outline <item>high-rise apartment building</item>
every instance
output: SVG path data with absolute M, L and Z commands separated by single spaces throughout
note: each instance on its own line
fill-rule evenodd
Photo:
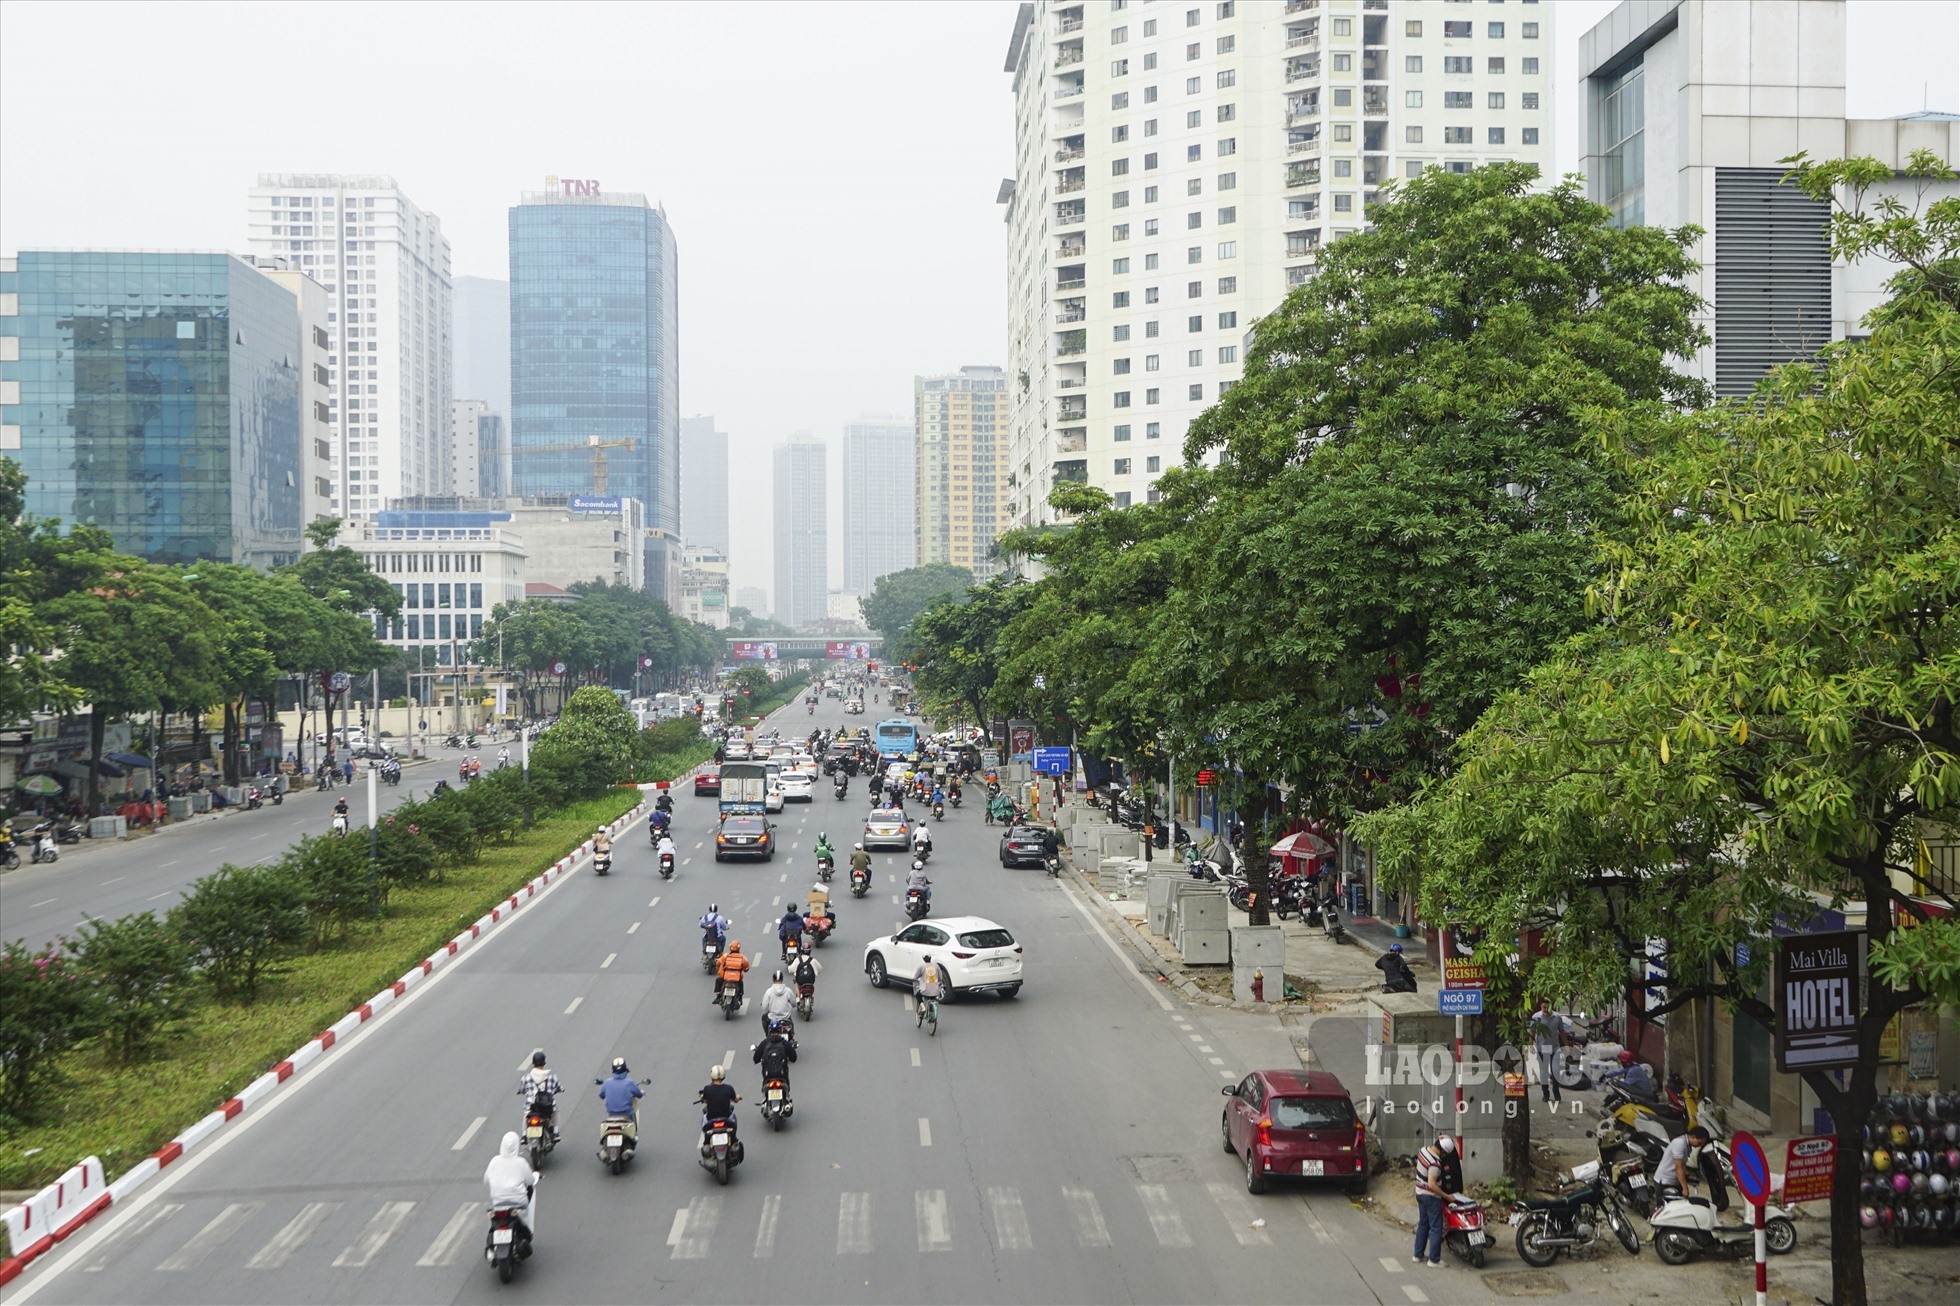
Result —
M 689 549 L 709 550 L 726 560 L 729 548 L 729 475 L 727 434 L 717 430 L 713 416 L 695 416 L 681 421 L 680 467 L 681 533 Z
M 450 401 L 452 472 L 451 484 L 445 493 L 466 497 L 482 495 L 482 423 L 491 417 L 489 404 L 486 400 L 457 398 Z
M 915 378 L 917 566 L 940 561 L 966 567 L 983 579 L 1001 569 L 992 545 L 1008 524 L 1011 494 L 1008 454 L 1009 395 L 1006 374 L 996 366 L 966 366 L 957 373 Z
M 828 564 L 827 445 L 805 432 L 799 432 L 774 450 L 774 524 L 776 620 L 799 629 L 817 627 L 827 618 Z
M 310 275 L 287 266 L 283 261 L 250 256 L 260 271 L 294 295 L 298 312 L 296 361 L 300 375 L 299 415 L 302 462 L 302 523 L 335 515 L 335 432 L 332 417 L 333 380 L 329 359 L 333 353 L 327 328 L 330 298 L 323 285 Z
M 1550 170 L 1553 5 L 1495 0 L 1211 0 L 1173 5 L 1042 0 L 1019 8 L 1006 63 L 1015 95 L 1016 167 L 998 197 L 1009 209 L 1012 522 L 1023 525 L 1051 519 L 1045 497 L 1059 480 L 1089 481 L 1124 503 L 1148 499 L 1157 475 L 1179 460 L 1187 425 L 1238 378 L 1249 327 L 1312 273 L 1324 243 L 1362 228 L 1383 183 L 1434 167 L 1465 171 L 1494 160 L 1528 160 Z
M 526 496 L 636 497 L 646 505 L 645 570 L 649 590 L 671 602 L 670 579 L 678 578 L 680 521 L 676 241 L 665 214 L 639 193 L 600 193 L 598 183 L 567 181 L 550 190 L 525 193 L 509 213 L 513 492 Z
M 758 618 L 766 618 L 770 617 L 767 591 L 761 587 L 741 587 L 734 591 L 734 606 L 739 607 Z
M 353 519 L 370 519 L 388 497 L 447 492 L 453 473 L 449 444 L 452 385 L 452 289 L 449 244 L 436 217 L 413 204 L 390 177 L 324 174 L 264 174 L 249 195 L 249 244 L 254 254 L 276 258 L 318 280 L 328 295 L 330 416 L 335 428 L 336 514 Z
M 915 430 L 911 423 L 866 418 L 845 425 L 843 437 L 843 593 L 868 597 L 879 577 L 917 565 L 916 507 L 917 491 Z
M 302 404 L 314 396 L 295 294 L 242 258 L 204 252 L 27 250 L 0 262 L 0 454 L 17 461 L 27 477 L 25 509 L 31 516 L 97 525 L 124 551 L 167 565 L 214 560 L 266 567 L 294 561 L 300 555 L 309 451 L 303 443 Z

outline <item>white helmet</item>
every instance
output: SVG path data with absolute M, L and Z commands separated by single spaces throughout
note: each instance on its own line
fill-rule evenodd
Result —
M 725 1081 L 726 1071 L 724 1065 L 716 1064 L 711 1069 L 711 1080 L 716 1083 Z
M 925 863 L 921 860 L 916 859 L 912 864 L 911 869 L 915 871 L 923 871 L 925 868 Z
M 861 841 L 854 844 L 854 851 L 864 851 L 864 846 Z
M 1456 1149 L 1456 1142 L 1453 1136 L 1447 1133 L 1439 1136 L 1437 1142 L 1439 1149 L 1445 1153 L 1453 1153 Z

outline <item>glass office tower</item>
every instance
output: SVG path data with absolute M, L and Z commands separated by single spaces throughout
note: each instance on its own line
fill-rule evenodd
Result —
M 0 338 L 17 337 L 0 346 L 0 454 L 18 460 L 28 478 L 26 508 L 33 516 L 94 524 L 110 532 L 118 548 L 164 564 L 212 559 L 265 567 L 296 560 L 300 552 L 303 508 L 301 344 L 298 300 L 291 292 L 241 259 L 223 253 L 28 250 L 0 265 Z
M 646 506 L 647 587 L 671 601 L 667 581 L 679 571 L 679 450 L 676 243 L 664 213 L 639 194 L 597 194 L 597 183 L 567 183 L 561 191 L 526 193 L 509 214 L 511 338 L 511 490 L 517 495 L 640 499 Z

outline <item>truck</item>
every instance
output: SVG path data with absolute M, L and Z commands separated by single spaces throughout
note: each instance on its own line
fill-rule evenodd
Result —
M 720 769 L 721 782 L 719 808 L 721 815 L 765 815 L 769 780 L 767 764 L 763 762 L 729 760 L 723 763 Z

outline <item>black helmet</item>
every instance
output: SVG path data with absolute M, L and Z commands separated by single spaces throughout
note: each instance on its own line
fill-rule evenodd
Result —
M 708 914 L 713 915 L 718 915 L 718 904 L 712 903 L 712 901 L 708 909 Z
M 546 1065 L 547 1060 L 546 1053 L 541 1049 L 536 1049 L 532 1054 L 531 1060 L 534 1067 L 542 1067 Z
M 781 984 L 784 980 L 784 972 L 779 968 L 773 972 L 773 982 Z

